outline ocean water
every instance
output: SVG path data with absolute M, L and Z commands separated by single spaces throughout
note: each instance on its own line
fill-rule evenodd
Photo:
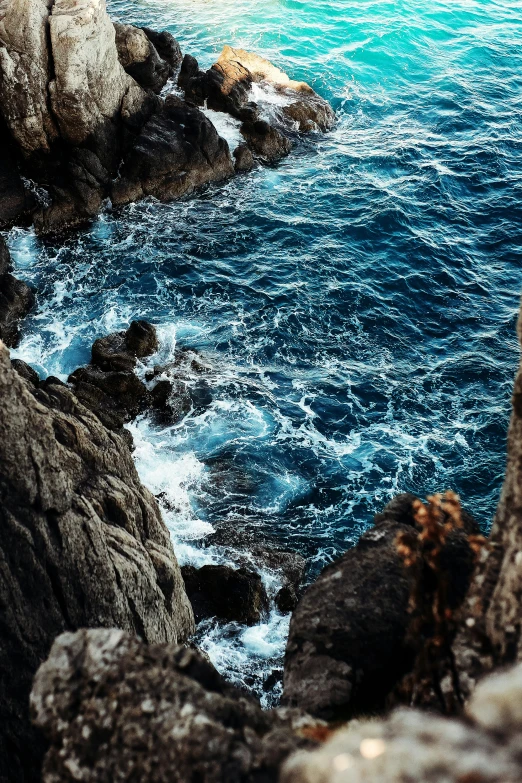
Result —
M 8 235 L 18 275 L 38 287 L 38 309 L 25 321 L 22 343 L 14 354 L 30 362 L 42 374 L 63 377 L 88 359 L 92 340 L 141 317 L 158 324 L 162 348 L 149 364 L 168 360 L 177 346 L 195 347 L 209 364 L 213 401 L 206 411 L 193 411 L 174 427 L 161 427 L 145 416 L 130 425 L 136 445 L 136 463 L 144 483 L 163 498 L 165 516 L 181 562 L 239 562 L 237 551 L 204 546 L 209 532 L 221 528 L 256 535 L 307 557 L 309 580 L 328 562 L 355 542 L 378 509 L 397 492 L 455 489 L 486 530 L 491 522 L 502 479 L 511 387 L 518 359 L 515 326 L 522 275 L 522 3 L 509 0 L 374 2 L 368 0 L 109 0 L 109 11 L 120 20 L 170 30 L 203 67 L 209 66 L 226 43 L 260 52 L 295 78 L 306 80 L 336 108 L 337 122 L 331 133 L 303 138 L 289 158 L 175 204 L 138 203 L 116 213 L 108 211 L 89 227 L 59 240 L 37 239 L 30 231 L 15 229 Z M 279 691 L 263 693 L 263 678 L 281 663 L 289 619 L 274 611 L 253 629 L 208 621 L 199 631 L 198 639 L 225 675 L 256 690 L 268 704 Z M 238 141 L 237 125 L 222 116 L 210 115 L 232 146 Z M 272 594 L 282 578 L 254 561 Z

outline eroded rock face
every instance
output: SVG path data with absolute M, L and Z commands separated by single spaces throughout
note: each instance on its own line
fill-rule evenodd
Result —
M 119 179 L 113 184 L 112 199 L 115 205 L 126 204 L 146 196 L 153 196 L 164 201 L 179 198 L 194 191 L 198 187 L 206 183 L 224 180 L 234 174 L 234 168 L 227 142 L 219 136 L 213 125 L 199 109 L 190 107 L 174 95 L 169 95 L 160 111 L 145 124 L 133 147 L 125 157 Z
M 127 634 L 113 630 L 84 631 L 62 635 L 54 644 L 49 659 L 40 669 L 35 679 L 31 700 L 32 718 L 49 740 L 50 746 L 43 767 L 42 783 L 60 783 L 74 779 L 92 783 L 138 780 L 142 783 L 224 783 L 250 783 L 276 780 L 281 763 L 294 749 L 312 744 L 298 735 L 295 716 L 263 711 L 253 699 L 224 681 L 211 664 L 193 650 L 172 645 L 145 645 Z
M 326 567 L 316 582 L 305 591 L 292 616 L 285 658 L 284 701 L 325 719 L 342 718 L 382 710 L 392 689 L 412 667 L 415 652 L 407 636 L 411 618 L 409 607 L 413 576 L 406 568 L 397 548 L 398 533 L 415 534 L 412 502 L 416 499 L 411 495 L 402 495 L 395 498 L 376 518 L 374 526 L 361 537 L 356 547 L 348 551 L 338 560 Z M 473 568 L 473 559 L 466 536 L 478 530 L 471 516 L 463 513 L 464 531 L 456 530 L 449 536 L 444 552 L 446 567 L 451 576 L 449 591 L 452 609 L 456 609 L 464 599 Z
M 36 385 L 12 368 L 6 348 L 0 347 L 0 551 L 2 642 L 0 653 L 0 777 L 10 781 L 33 779 L 43 745 L 30 729 L 27 706 L 32 677 L 48 653 L 53 639 L 61 632 L 89 626 L 118 627 L 139 635 L 148 642 L 181 642 L 193 631 L 193 617 L 167 530 L 155 500 L 140 483 L 130 453 L 120 437 L 103 426 L 98 418 L 79 402 L 71 390 L 55 378 Z
M 48 21 L 52 0 L 3 0 L 0 4 L 0 94 L 1 111 L 12 134 L 24 155 L 29 156 L 37 152 L 49 152 L 58 135 L 58 130 L 50 109 L 48 93 L 48 85 L 50 78 L 50 60 L 48 46 Z
M 34 305 L 35 297 L 33 290 L 25 283 L 17 279 L 10 273 L 11 263 L 8 249 L 4 239 L 0 236 L 0 338 L 8 347 L 14 347 L 19 341 L 19 325 L 20 321 Z
M 508 435 L 508 449 L 505 479 L 488 546 L 474 575 L 463 613 L 462 627 L 453 646 L 459 675 L 459 685 L 462 697 L 467 698 L 477 680 L 493 668 L 522 660 L 521 609 L 522 579 L 522 364 L 516 377 L 512 400 L 512 412 Z M 518 335 L 522 342 L 522 318 L 518 317 Z
M 154 35 L 153 31 L 147 31 L 130 25 L 115 23 L 116 41 L 119 61 L 125 70 L 141 87 L 152 90 L 156 93 L 160 92 L 174 71 L 176 41 L 171 35 L 170 47 L 167 39 L 168 33 L 163 33 L 164 37 L 159 44 L 163 51 L 168 51 L 169 61 L 161 57 L 151 39 Z

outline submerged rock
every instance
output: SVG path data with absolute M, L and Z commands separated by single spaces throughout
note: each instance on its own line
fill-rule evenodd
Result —
M 90 783 L 112 783 L 116 780 L 126 781 L 184 783 L 259 783 L 276 780 L 282 763 L 295 749 L 313 745 L 298 730 L 307 723 L 299 716 L 262 710 L 253 699 L 224 681 L 211 664 L 193 650 L 172 645 L 146 645 L 125 633 L 113 630 L 84 631 L 62 635 L 55 643 L 48 660 L 40 669 L 35 679 L 31 700 L 32 718 L 51 743 L 43 766 L 42 783 L 64 783 L 72 778 Z
M 37 384 L 25 381 L 11 365 L 6 348 L 0 346 L 0 576 L 0 612 L 3 628 L 0 649 L 0 778 L 11 781 L 34 780 L 44 746 L 29 725 L 28 698 L 33 674 L 48 654 L 53 639 L 63 631 L 92 626 L 119 627 L 140 635 L 147 642 L 182 642 L 193 630 L 193 617 L 168 532 L 162 520 L 157 502 L 140 482 L 130 454 L 121 437 L 105 428 L 93 413 L 83 406 L 68 387 L 56 379 Z
M 236 569 L 222 565 L 207 565 L 200 568 L 192 566 L 182 566 L 182 571 L 185 587 L 197 621 L 207 617 L 217 617 L 222 620 L 239 622 L 248 625 L 253 625 L 259 622 L 263 614 L 268 611 L 268 598 L 259 573 L 243 568 Z

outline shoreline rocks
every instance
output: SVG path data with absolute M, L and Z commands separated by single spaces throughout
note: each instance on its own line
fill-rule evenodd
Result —
M 0 550 L 2 638 L 0 649 L 0 778 L 8 780 L 34 780 L 44 746 L 29 725 L 28 700 L 33 674 L 47 655 L 57 634 L 82 627 L 115 626 L 137 634 L 149 642 L 183 642 L 194 630 L 193 615 L 169 536 L 155 499 L 140 483 L 132 458 L 122 438 L 102 425 L 98 417 L 80 403 L 71 389 L 53 377 L 37 384 L 29 368 L 21 362 L 12 367 L 7 349 L 0 343 L 0 519 L 1 537 Z
M 306 85 L 292 81 L 270 63 L 255 55 L 226 46 L 216 64 L 204 74 L 193 56 L 183 55 L 172 34 L 110 21 L 104 0 L 89 0 L 78 6 L 63 0 L 5 0 L 0 6 L 0 137 L 7 139 L 0 157 L 0 226 L 32 222 L 39 234 L 58 232 L 95 218 L 109 198 L 115 207 L 150 196 L 161 200 L 179 199 L 210 183 L 216 183 L 252 169 L 255 160 L 271 163 L 289 153 L 297 132 L 330 128 L 335 117 L 329 105 Z M 206 106 L 241 119 L 246 147 L 233 158 L 228 146 L 200 107 Z M 273 118 L 263 118 L 261 108 L 251 99 L 250 89 L 257 81 L 284 95 L 288 105 Z M 186 94 L 159 95 L 175 77 Z

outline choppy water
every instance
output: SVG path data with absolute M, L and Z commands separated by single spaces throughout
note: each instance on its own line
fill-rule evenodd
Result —
M 256 531 L 309 557 L 310 574 L 353 543 L 376 511 L 397 491 L 427 492 L 452 487 L 486 528 L 491 519 L 502 478 L 510 392 L 517 359 L 515 321 L 522 278 L 521 230 L 522 178 L 522 3 L 510 1 L 383 2 L 331 0 L 110 0 L 110 12 L 126 21 L 169 29 L 207 67 L 226 43 L 258 51 L 297 78 L 308 81 L 335 106 L 339 122 L 331 134 L 309 137 L 278 167 L 262 169 L 177 204 L 142 203 L 100 218 L 92 227 L 58 242 L 36 240 L 31 233 L 15 230 L 9 235 L 19 275 L 39 287 L 38 309 L 26 322 L 19 354 L 45 374 L 64 376 L 88 358 L 92 340 L 141 316 L 161 326 L 163 358 L 178 344 L 198 348 L 213 365 L 213 404 L 204 414 L 191 414 L 175 428 L 160 429 L 144 417 L 132 425 L 138 468 L 144 482 L 157 493 L 165 492 L 174 510 L 165 511 L 181 559 L 199 562 L 231 555 L 200 549 L 206 532 L 224 524 Z M 264 675 L 280 662 L 288 620 L 274 613 L 255 629 L 207 624 L 202 641 L 222 671 L 259 689 Z M 264 570 L 271 591 L 278 580 Z

